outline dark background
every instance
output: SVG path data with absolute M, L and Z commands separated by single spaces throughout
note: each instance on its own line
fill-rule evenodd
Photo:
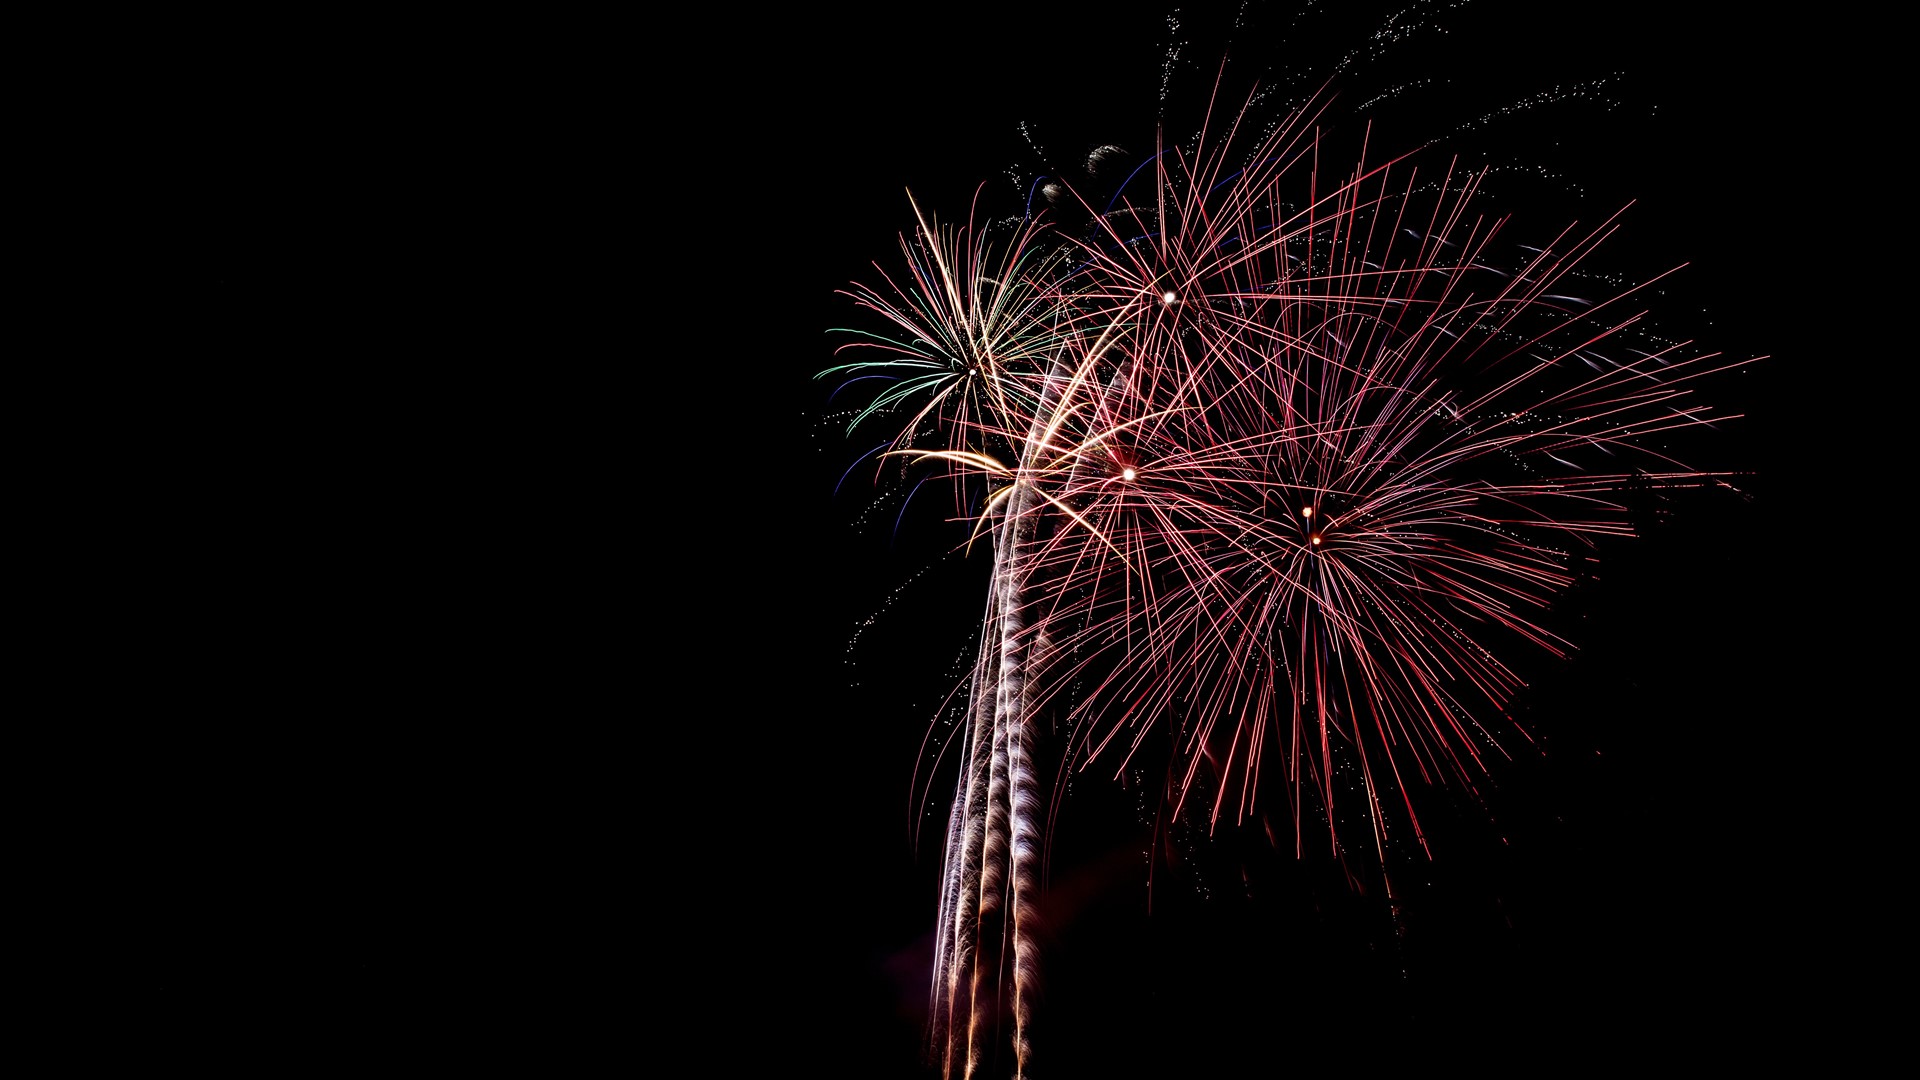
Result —
M 1820 141 L 1824 64 L 1817 41 L 1779 24 L 1685 20 L 1659 4 L 1574 10 L 1490 4 L 1437 18 L 1450 32 L 1413 39 L 1353 74 L 1360 87 L 1430 78 L 1438 88 L 1375 111 L 1376 149 L 1432 135 L 1547 89 L 1608 77 L 1603 93 L 1506 115 L 1427 152 L 1502 165 L 1544 165 L 1580 189 L 1495 173 L 1492 203 L 1538 231 L 1599 218 L 1637 199 L 1606 266 L 1642 275 L 1690 264 L 1652 304 L 1667 321 L 1732 356 L 1773 356 L 1711 390 L 1734 413 L 1714 465 L 1751 470 L 1744 499 L 1695 492 L 1654 499 L 1641 541 L 1608 547 L 1603 572 L 1558 606 L 1585 648 L 1569 663 L 1535 663 L 1521 704 L 1543 750 L 1496 769 L 1487 805 L 1430 793 L 1435 859 L 1396 862 L 1397 922 L 1372 881 L 1362 896 L 1327 860 L 1275 852 L 1257 828 L 1217 837 L 1156 868 L 1152 915 L 1146 913 L 1146 825 L 1125 793 L 1078 785 L 1059 826 L 1040 1039 L 1043 1075 L 1156 1076 L 1472 1057 L 1562 1069 L 1597 1055 L 1736 1058 L 1821 1052 L 1834 1021 L 1819 979 L 1830 936 L 1855 907 L 1822 850 L 1835 780 L 1808 757 L 1832 714 L 1818 602 L 1797 578 L 1810 528 L 1804 496 L 1826 465 L 1832 317 L 1805 290 L 1838 265 L 1821 254 L 1805 187 L 1834 165 Z M 791 916 L 764 944 L 782 967 L 739 1006 L 770 1005 L 819 1059 L 856 1074 L 910 1075 L 922 1031 L 944 775 L 917 852 L 911 823 L 930 806 L 912 787 L 921 740 L 972 631 L 984 590 L 982 562 L 943 558 L 960 534 L 938 522 L 950 500 L 877 501 L 863 468 L 832 489 L 866 444 L 817 421 L 824 391 L 803 377 L 826 363 L 831 340 L 807 332 L 858 318 L 831 290 L 896 257 L 894 234 L 912 225 L 902 188 L 951 221 L 964 214 L 977 184 L 1018 211 L 1010 165 L 1027 181 L 1046 169 L 1017 131 L 1023 119 L 1059 166 L 1105 141 L 1149 149 L 1166 29 L 1161 16 L 974 9 L 871 23 L 858 18 L 794 28 L 847 44 L 805 51 L 739 117 L 788 139 L 755 180 L 779 200 L 776 252 L 751 256 L 756 280 L 789 296 L 795 328 L 768 327 L 792 376 L 774 461 L 799 495 L 776 556 L 806 572 L 767 571 L 803 671 L 761 729 L 784 828 L 765 838 L 787 857 L 777 880 L 801 883 Z M 1266 49 L 1257 22 L 1237 37 L 1227 85 L 1244 88 L 1252 67 L 1367 41 L 1371 12 L 1307 23 L 1294 52 Z M 1186 10 L 1168 121 L 1173 131 L 1206 96 L 1225 28 Z M 738 887 L 786 892 L 744 860 Z
M 1058 163 L 1101 143 L 1151 145 L 1166 14 L 978 3 L 912 11 L 799 10 L 622 28 L 502 22 L 169 26 L 149 89 L 116 102 L 111 177 L 131 172 L 128 261 L 103 264 L 141 286 L 139 340 L 162 347 L 114 387 L 156 435 L 112 470 L 110 557 L 111 639 L 144 645 L 108 682 L 141 704 L 80 725 L 70 757 L 91 837 L 61 855 L 84 932 L 45 997 L 69 1015 L 118 1017 L 110 1045 L 163 1059 L 368 1062 L 690 1060 L 720 1075 L 918 1076 L 938 848 L 911 828 L 932 803 L 913 787 L 922 738 L 977 620 L 986 572 L 928 497 L 902 517 L 846 466 L 864 448 L 822 421 L 833 328 L 859 319 L 838 289 L 895 258 L 913 194 L 948 221 L 1043 168 L 1017 129 L 1027 119 Z M 1853 83 L 1855 26 L 1678 17 L 1661 3 L 1572 9 L 1497 2 L 1435 17 L 1446 27 L 1356 66 L 1329 116 L 1343 137 L 1375 85 L 1435 79 L 1376 115 L 1376 146 L 1403 148 L 1535 93 L 1622 73 L 1605 94 L 1510 114 L 1427 152 L 1560 173 L 1581 190 L 1496 172 L 1488 196 L 1532 237 L 1636 203 L 1607 265 L 1635 275 L 1689 263 L 1656 307 L 1666 321 L 1734 357 L 1771 355 L 1715 388 L 1731 413 L 1714 465 L 1751 470 L 1746 499 L 1673 494 L 1557 615 L 1582 623 L 1574 660 L 1536 664 L 1524 706 L 1545 751 L 1496 769 L 1487 805 L 1431 794 L 1435 860 L 1399 864 L 1400 917 L 1321 858 L 1297 861 L 1250 830 L 1195 843 L 1157 869 L 1149 917 L 1139 820 L 1125 791 L 1083 783 L 1065 808 L 1042 1036 L 1047 1076 L 1157 1076 L 1466 1059 L 1562 1069 L 1607 1054 L 1750 1061 L 1848 1051 L 1858 996 L 1839 965 L 1895 937 L 1862 790 L 1890 712 L 1865 708 L 1880 651 L 1857 617 L 1883 590 L 1855 539 L 1873 457 L 1851 415 L 1884 391 L 1867 350 L 1879 235 L 1877 93 Z M 1311 68 L 1371 40 L 1378 12 L 1317 16 L 1284 41 L 1262 7 L 1232 44 L 1229 84 Z M 1167 123 L 1183 135 L 1229 38 L 1220 15 L 1185 11 Z

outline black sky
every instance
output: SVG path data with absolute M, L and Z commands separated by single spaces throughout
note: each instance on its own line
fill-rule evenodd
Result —
M 169 643 L 124 680 L 144 705 L 74 761 L 112 781 L 97 896 L 111 976 L 68 965 L 79 1013 L 134 1016 L 127 1038 L 154 1055 L 420 1063 L 604 1057 L 695 1062 L 718 1075 L 917 1077 L 936 850 L 910 843 L 919 740 L 980 610 L 983 567 L 943 555 L 958 540 L 933 501 L 862 524 L 871 487 L 840 475 L 860 449 L 821 423 L 830 334 L 859 316 L 836 290 L 896 256 L 911 191 L 949 221 L 1039 168 L 1020 121 L 1059 162 L 1111 141 L 1139 152 L 1152 138 L 1167 13 L 990 3 L 891 10 L 799 8 L 628 28 L 451 24 L 180 28 L 157 91 L 123 103 L 149 144 L 114 141 L 141 226 L 127 274 L 166 292 L 128 396 L 179 395 L 155 444 L 185 455 L 130 455 L 127 485 L 164 493 L 124 521 L 141 603 L 127 636 Z M 1368 81 L 1445 80 L 1377 116 L 1379 140 L 1425 138 L 1489 107 L 1611 74 L 1615 111 L 1564 102 L 1485 127 L 1431 152 L 1556 169 L 1584 190 L 1521 185 L 1508 202 L 1539 233 L 1636 203 L 1616 256 L 1649 273 L 1683 262 L 1672 317 L 1732 356 L 1774 355 L 1722 390 L 1750 416 L 1727 429 L 1727 465 L 1752 470 L 1749 499 L 1687 499 L 1574 597 L 1584 650 L 1567 664 L 1539 664 L 1525 707 L 1548 752 L 1497 770 L 1489 808 L 1434 795 L 1435 861 L 1408 873 L 1401 923 L 1327 867 L 1234 832 L 1159 870 L 1151 918 L 1127 794 L 1094 785 L 1075 793 L 1048 986 L 1051 1075 L 1130 1077 L 1506 1059 L 1556 1070 L 1600 1053 L 1757 1062 L 1844 1044 L 1834 935 L 1877 940 L 1874 869 L 1848 801 L 1888 713 L 1861 708 L 1859 597 L 1879 594 L 1847 546 L 1862 448 L 1835 405 L 1859 397 L 1871 228 L 1876 97 L 1854 86 L 1853 27 L 1673 15 L 1678 5 L 1541 6 L 1490 0 L 1440 18 L 1454 31 L 1361 70 Z M 1260 17 L 1232 49 L 1231 81 L 1365 42 L 1371 13 L 1273 47 Z M 1220 59 L 1224 16 L 1188 10 L 1170 117 L 1192 112 Z M 1364 91 L 1340 86 L 1340 124 Z
M 1749 411 L 1721 450 L 1751 477 L 1748 500 L 1676 497 L 1666 524 L 1610 555 L 1601 579 L 1572 600 L 1585 650 L 1567 665 L 1541 665 L 1525 703 L 1548 751 L 1498 772 L 1490 810 L 1437 800 L 1439 855 L 1424 871 L 1409 871 L 1398 931 L 1376 895 L 1358 898 L 1325 866 L 1273 857 L 1263 838 L 1223 837 L 1181 873 L 1161 869 L 1155 914 L 1143 915 L 1145 869 L 1123 795 L 1078 793 L 1067 818 L 1099 836 L 1101 812 L 1121 818 L 1056 885 L 1092 892 L 1058 934 L 1048 996 L 1057 1075 L 1151 1076 L 1243 1066 L 1261 1073 L 1312 1064 L 1469 1056 L 1565 1066 L 1591 1052 L 1749 1055 L 1817 1008 L 1793 976 L 1818 954 L 1818 923 L 1837 916 L 1824 873 L 1794 868 L 1813 838 L 1805 805 L 1827 781 L 1798 773 L 1811 699 L 1803 591 L 1781 587 L 1777 538 L 1805 528 L 1793 503 L 1806 475 L 1807 375 L 1817 316 L 1778 290 L 1782 274 L 1817 277 L 1820 259 L 1788 223 L 1804 206 L 1803 177 L 1827 168 L 1805 131 L 1823 89 L 1787 79 L 1815 46 L 1779 24 L 1678 20 L 1662 5 L 1545 11 L 1522 5 L 1477 5 L 1441 19 L 1453 32 L 1362 69 L 1372 81 L 1437 80 L 1376 119 L 1422 137 L 1538 91 L 1602 79 L 1612 109 L 1564 101 L 1470 132 L 1443 148 L 1498 164 L 1541 163 L 1580 185 L 1579 193 L 1531 190 L 1507 205 L 1591 220 L 1637 199 L 1616 257 L 1647 271 L 1690 262 L 1670 294 L 1681 321 L 1730 355 L 1776 355 L 1722 390 L 1734 411 Z M 845 44 L 796 52 L 742 118 L 773 116 L 779 151 L 749 154 L 750 186 L 777 200 L 770 261 L 796 325 L 773 328 L 765 367 L 790 388 L 774 413 L 798 452 L 788 557 L 807 569 L 784 584 L 785 635 L 802 667 L 763 748 L 786 828 L 728 850 L 773 842 L 802 893 L 795 930 L 765 939 L 784 967 L 766 989 L 809 1053 L 859 1075 L 912 1075 L 938 852 L 909 847 L 910 781 L 920 736 L 977 612 L 980 575 L 939 557 L 954 540 L 924 506 L 893 530 L 895 504 L 857 524 L 872 494 L 857 472 L 837 497 L 831 488 L 860 449 L 816 423 L 822 391 L 805 379 L 831 355 L 822 329 L 855 317 L 833 290 L 888 257 L 911 219 L 903 191 L 957 219 L 979 183 L 1002 199 L 1039 167 L 1019 122 L 1061 163 L 1109 140 L 1135 149 L 1150 138 L 1166 31 L 1161 16 L 978 8 L 868 21 L 828 16 L 794 30 Z M 1222 27 L 1187 11 L 1171 113 L 1192 107 L 1218 63 Z M 1241 40 L 1232 75 L 1273 55 Z

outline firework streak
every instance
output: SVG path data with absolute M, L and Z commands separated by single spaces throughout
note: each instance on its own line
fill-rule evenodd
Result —
M 1569 646 L 1535 621 L 1600 536 L 1631 534 L 1622 493 L 1632 485 L 1718 482 L 1668 456 L 1678 433 L 1708 424 L 1689 384 L 1733 364 L 1643 335 L 1634 289 L 1582 300 L 1576 266 L 1615 229 L 1618 216 L 1526 249 L 1498 241 L 1503 224 L 1474 209 L 1481 175 L 1365 160 L 1331 180 L 1311 115 L 1303 111 L 1253 147 L 1226 137 L 1159 152 L 1111 198 L 1071 192 L 1093 221 L 1086 234 L 1064 237 L 1029 219 L 996 248 L 983 228 L 941 229 L 925 218 L 904 247 L 908 271 L 849 294 L 893 326 L 861 336 L 834 375 L 886 385 L 854 423 L 904 417 L 886 457 L 933 464 L 974 507 L 970 543 L 992 548 L 994 565 L 947 833 L 932 1002 L 935 1050 L 948 1076 L 1002 1071 L 1029 1072 L 1045 798 L 1037 752 L 1046 735 L 1060 770 L 1123 769 L 1155 732 L 1172 753 L 1166 797 L 1174 811 L 1201 812 L 1208 825 L 1247 818 L 1260 798 L 1287 806 L 1297 853 L 1315 836 L 1342 853 L 1358 831 L 1383 864 L 1392 832 L 1426 844 L 1409 790 L 1420 783 L 1474 786 L 1520 729 L 1504 711 L 1522 682 L 1501 656 Z

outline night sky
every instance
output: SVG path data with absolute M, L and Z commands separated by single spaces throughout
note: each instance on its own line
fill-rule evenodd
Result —
M 272 48 L 182 62 L 178 97 L 135 104 L 166 132 L 154 166 L 180 188 L 144 213 L 167 237 L 152 276 L 185 288 L 157 325 L 193 343 L 196 401 L 246 401 L 194 430 L 194 490 L 165 504 L 194 559 L 245 580 L 212 606 L 164 559 L 136 575 L 172 610 L 219 622 L 224 648 L 156 667 L 143 698 L 193 706 L 112 744 L 116 796 L 130 803 L 103 856 L 115 978 L 76 976 L 80 1000 L 140 1018 L 125 1030 L 153 1053 L 431 1065 L 453 1056 L 556 1067 L 582 1057 L 697 1063 L 715 1075 L 920 1077 L 941 824 L 952 776 L 914 788 L 923 737 L 978 628 L 988 570 L 932 494 L 905 508 L 848 465 L 874 441 L 824 421 L 836 328 L 863 318 L 837 290 L 896 262 L 913 195 L 945 221 L 962 220 L 978 185 L 997 216 L 1041 166 L 1019 123 L 1063 164 L 1106 142 L 1151 153 L 1166 14 L 991 3 L 870 15 L 847 8 L 716 19 L 700 34 L 657 25 L 612 58 L 590 28 L 489 28 L 470 49 L 429 26 L 376 49 L 356 30 L 290 68 Z M 1384 84 L 1419 86 L 1374 112 L 1374 146 L 1403 148 L 1535 95 L 1605 78 L 1604 93 L 1505 115 L 1425 152 L 1497 165 L 1487 208 L 1516 213 L 1515 239 L 1599 220 L 1637 199 L 1603 264 L 1639 276 L 1690 263 L 1653 304 L 1665 324 L 1733 357 L 1773 356 L 1707 389 L 1729 422 L 1700 463 L 1744 471 L 1743 492 L 1666 492 L 1552 614 L 1583 646 L 1569 661 L 1517 656 L 1532 684 L 1516 703 L 1542 748 L 1495 767 L 1484 805 L 1442 789 L 1422 796 L 1435 859 L 1396 855 L 1397 919 L 1369 871 L 1232 828 L 1153 854 L 1135 793 L 1089 773 L 1064 803 L 1050 888 L 1040 1077 L 1149 1077 L 1499 1063 L 1552 1072 L 1602 1057 L 1748 1063 L 1845 1050 L 1836 936 L 1877 941 L 1867 820 L 1849 804 L 1888 713 L 1860 708 L 1862 582 L 1836 463 L 1866 454 L 1835 406 L 1858 397 L 1866 220 L 1856 138 L 1878 106 L 1815 27 L 1672 19 L 1670 3 L 1548 8 L 1498 0 L 1438 17 L 1450 30 L 1358 67 L 1328 116 L 1351 135 L 1354 106 Z M 1230 84 L 1362 46 L 1379 19 L 1358 13 L 1300 33 L 1287 53 L 1254 25 L 1231 49 Z M 1186 11 L 1167 122 L 1183 138 L 1225 48 L 1224 20 Z M 203 537 L 199 524 L 272 496 L 296 508 Z M 296 447 L 262 477 L 260 447 L 291 436 Z M 158 616 L 142 634 L 175 641 L 180 624 Z
M 1452 17 L 1445 49 L 1411 48 L 1405 68 L 1383 60 L 1370 79 L 1445 79 L 1446 97 L 1408 96 L 1389 119 L 1422 138 L 1534 92 L 1607 76 L 1611 111 L 1564 100 L 1461 136 L 1463 158 L 1548 165 L 1583 189 L 1527 188 L 1506 203 L 1544 229 L 1639 200 L 1609 264 L 1653 272 L 1691 262 L 1658 307 L 1728 355 L 1777 355 L 1716 388 L 1728 412 L 1749 412 L 1708 455 L 1755 474 L 1741 484 L 1751 498 L 1679 492 L 1657 502 L 1642 540 L 1608 546 L 1601 574 L 1558 604 L 1585 649 L 1567 663 L 1532 657 L 1521 707 L 1545 751 L 1497 768 L 1488 805 L 1429 792 L 1435 858 L 1396 866 L 1402 911 L 1397 925 L 1360 860 L 1363 896 L 1323 857 L 1277 853 L 1257 829 L 1230 831 L 1156 866 L 1152 915 L 1146 914 L 1146 821 L 1118 786 L 1077 785 L 1060 822 L 1040 1035 L 1045 1075 L 1152 1076 L 1465 1059 L 1569 1067 L 1591 1056 L 1749 1058 L 1785 1029 L 1804 1031 L 1810 1006 L 1794 976 L 1818 951 L 1822 875 L 1789 872 L 1812 842 L 1800 772 L 1810 700 L 1802 593 L 1781 588 L 1777 538 L 1806 529 L 1797 500 L 1810 317 L 1776 290 L 1780 268 L 1818 257 L 1782 232 L 1799 176 L 1793 131 L 1803 92 L 1777 78 L 1789 44 L 1778 26 L 1674 24 L 1659 6 L 1553 13 L 1496 5 Z M 819 1057 L 856 1075 L 911 1075 L 922 1030 L 940 826 L 952 780 L 943 774 L 920 851 L 910 845 L 915 753 L 979 616 L 984 561 L 944 557 L 960 538 L 936 496 L 876 507 L 868 468 L 831 490 L 866 443 L 815 422 L 823 391 L 803 379 L 829 355 L 805 331 L 858 318 L 831 290 L 898 255 L 893 234 L 912 225 L 902 188 L 949 219 L 963 216 L 976 184 L 1018 212 L 1007 170 L 1038 171 L 1019 122 L 1060 162 L 1105 142 L 1148 147 L 1165 30 L 1157 17 L 969 12 L 887 25 L 882 42 L 797 59 L 798 104 L 769 89 L 796 171 L 769 162 L 765 182 L 793 198 L 777 288 L 819 298 L 793 307 L 790 436 L 801 449 L 791 550 L 807 571 L 784 585 L 787 638 L 806 660 L 787 730 L 767 736 L 790 827 L 787 869 L 805 883 L 790 941 L 775 933 L 765 946 L 783 959 L 776 1005 Z M 1218 58 L 1217 29 L 1187 13 L 1173 102 L 1202 93 Z

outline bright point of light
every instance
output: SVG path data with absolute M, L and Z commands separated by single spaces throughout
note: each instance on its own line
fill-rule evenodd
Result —
M 1137 474 L 1135 470 L 1129 467 L 1124 469 L 1122 474 L 1123 480 L 1131 481 L 1135 479 Z
M 1176 301 L 1177 297 L 1176 292 L 1169 290 L 1162 294 L 1163 304 L 1170 305 Z
M 1317 546 L 1322 543 L 1322 537 L 1317 534 L 1311 535 L 1311 541 L 1312 545 Z
M 1313 515 L 1313 508 L 1310 506 L 1302 508 L 1301 512 L 1304 518 L 1311 518 Z

